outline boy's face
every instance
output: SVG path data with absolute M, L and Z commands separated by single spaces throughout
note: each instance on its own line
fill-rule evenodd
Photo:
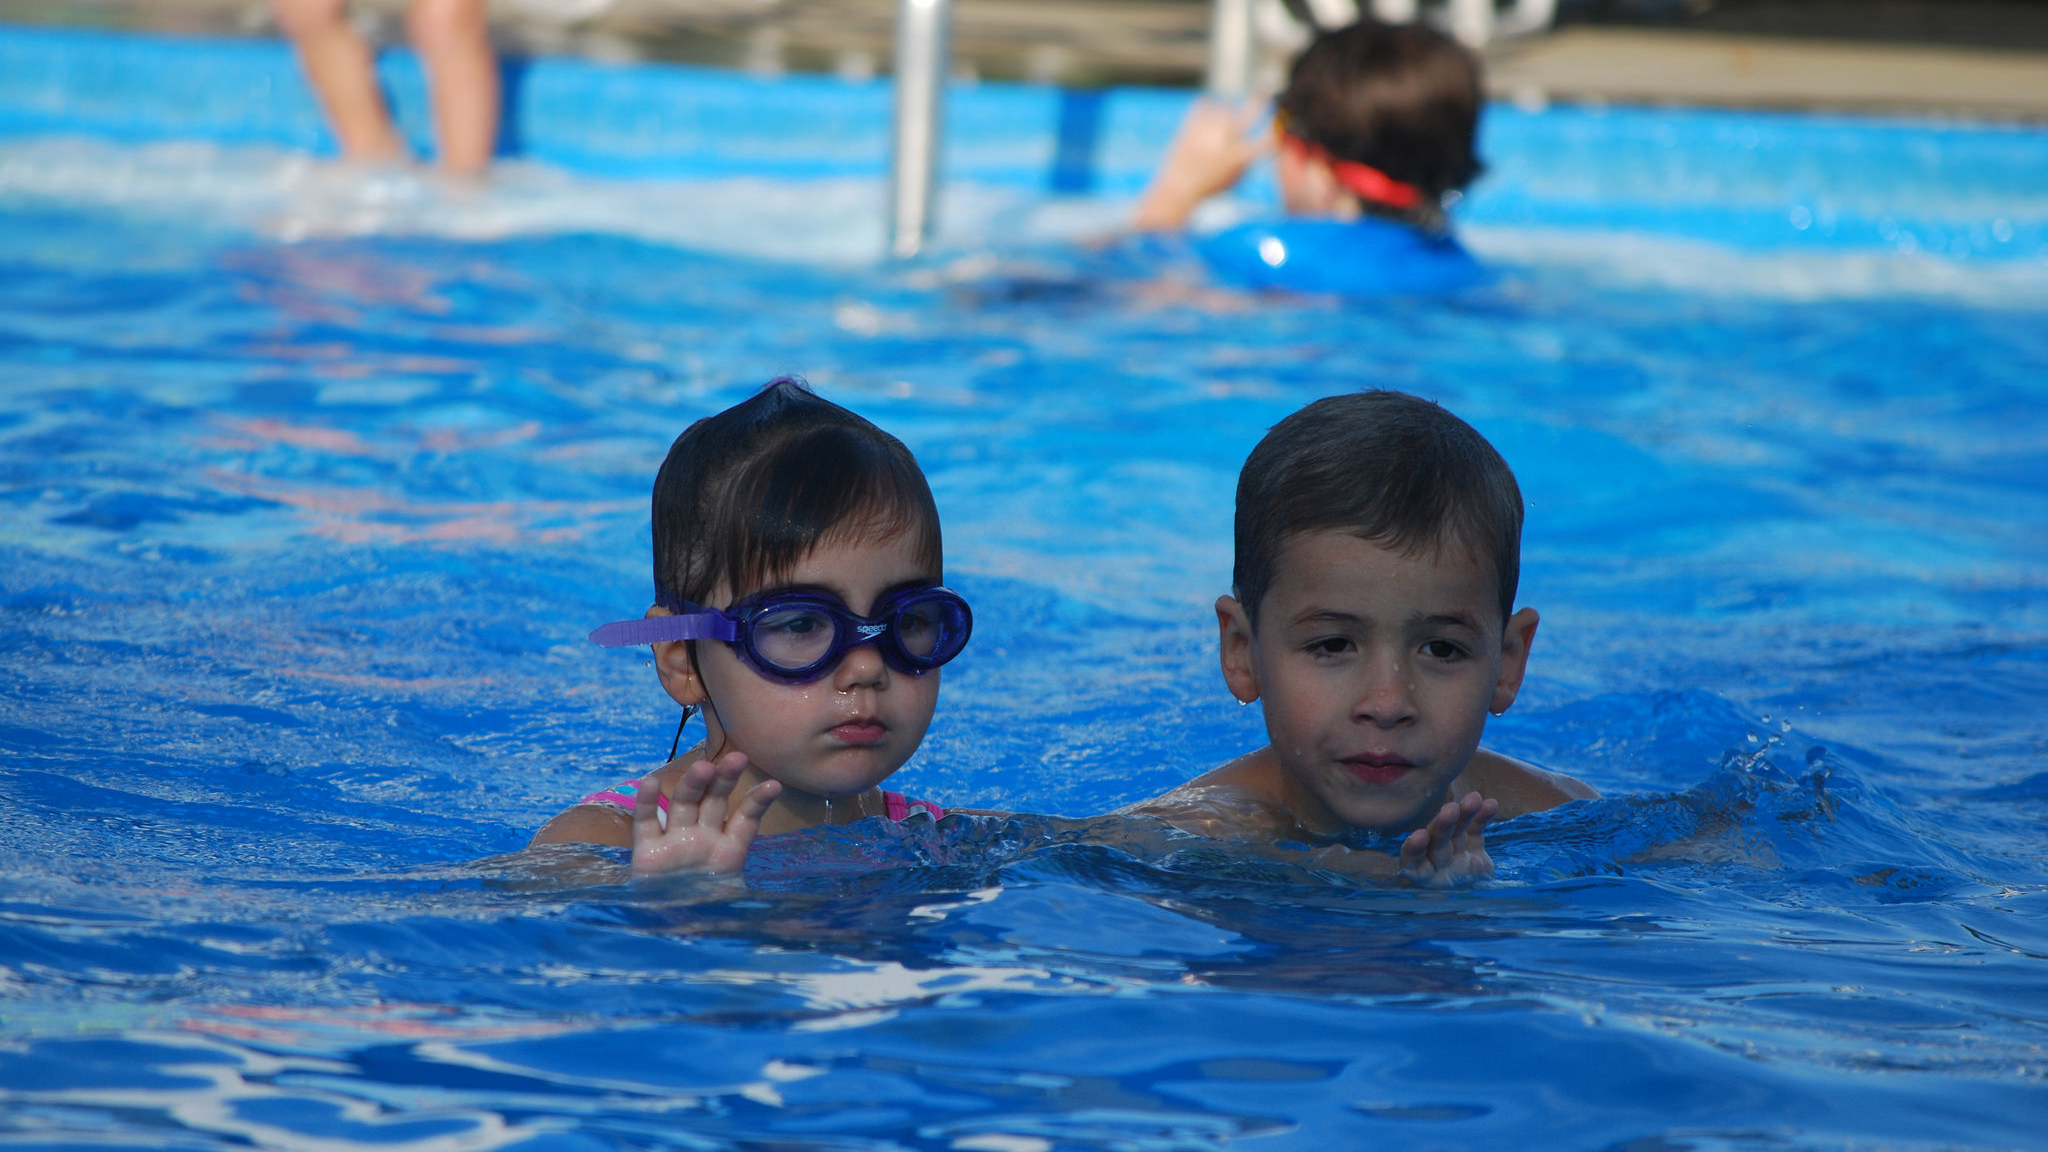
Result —
M 1284 545 L 1254 633 L 1241 605 L 1229 596 L 1217 601 L 1225 678 L 1239 700 L 1263 699 L 1268 732 L 1281 768 L 1280 788 L 1299 821 L 1312 831 L 1332 836 L 1349 827 L 1396 831 L 1421 825 L 1436 811 L 1477 748 L 1488 712 L 1505 711 L 1519 689 L 1537 622 L 1535 610 L 1524 608 L 1501 626 L 1495 566 L 1455 544 L 1409 556 L 1339 530 L 1299 535 Z
M 918 748 L 934 713 L 941 671 L 912 675 L 887 667 L 873 643 L 850 648 L 839 664 L 819 679 L 803 684 L 784 684 L 755 673 L 723 642 L 697 641 L 694 666 L 680 641 L 657 654 L 664 685 L 683 704 L 705 704 L 713 751 L 736 749 L 746 753 L 753 768 L 793 789 L 829 798 L 865 792 L 902 766 Z M 883 594 L 911 585 L 937 581 L 915 533 L 899 532 L 880 541 L 825 539 L 776 582 L 776 586 L 829 592 L 856 614 L 867 615 Z M 721 584 L 708 599 L 713 607 L 727 608 L 735 598 Z

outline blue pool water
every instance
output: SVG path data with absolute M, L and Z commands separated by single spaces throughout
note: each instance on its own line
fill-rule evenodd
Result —
M 808 171 L 801 139 L 751 171 L 743 116 L 703 169 L 658 165 L 609 120 L 536 120 L 498 187 L 480 192 L 308 164 L 310 109 L 280 97 L 236 121 L 200 96 L 286 69 L 276 48 L 3 35 L 0 80 L 0 1135 L 10 1146 L 345 1149 L 1318 1149 L 1368 1146 L 1715 1149 L 2038 1148 L 2048 1105 L 2048 709 L 2048 134 L 2036 129 L 1678 112 L 1495 109 L 1466 233 L 1501 279 L 1462 296 L 1350 302 L 1245 296 L 1066 243 L 1118 216 L 1185 98 L 1162 92 L 1100 96 L 1090 163 L 1060 175 L 1069 96 L 995 86 L 959 93 L 945 243 L 930 263 L 877 265 L 879 88 L 536 63 L 523 99 L 604 81 L 623 105 L 836 101 L 845 153 Z M 1226 587 L 1234 471 L 1264 428 L 1315 396 L 1370 385 L 1434 396 L 1481 427 L 1519 472 L 1530 502 L 1522 598 L 1545 613 L 1528 688 L 1488 743 L 1593 781 L 1608 797 L 1499 827 L 1496 884 L 1456 895 L 1358 886 L 1191 840 L 1044 818 L 856 828 L 764 842 L 743 885 L 574 886 L 508 854 L 564 802 L 657 760 L 675 720 L 639 656 L 589 647 L 584 632 L 648 601 L 646 488 L 674 432 L 789 371 L 903 436 L 930 473 L 946 523 L 948 579 L 976 604 L 976 641 L 949 670 L 933 735 L 898 782 L 935 799 L 1078 819 L 1154 794 L 1259 741 L 1215 674 L 1209 602 Z

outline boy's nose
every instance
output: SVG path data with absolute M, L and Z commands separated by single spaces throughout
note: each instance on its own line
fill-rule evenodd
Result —
M 1385 727 L 1392 727 L 1411 722 L 1416 718 L 1415 697 L 1412 671 L 1399 658 L 1383 657 L 1372 662 L 1360 695 L 1353 707 L 1354 719 Z

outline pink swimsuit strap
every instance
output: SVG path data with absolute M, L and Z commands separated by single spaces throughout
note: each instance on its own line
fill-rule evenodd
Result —
M 907 798 L 901 793 L 885 790 L 882 794 L 885 806 L 885 813 L 890 820 L 900 822 L 917 812 L 924 812 L 934 820 L 944 819 L 944 809 L 929 801 Z M 637 781 L 625 781 L 585 797 L 579 803 L 619 808 L 629 814 L 635 811 L 637 798 Z M 657 795 L 657 806 L 665 814 L 669 805 L 667 798 Z

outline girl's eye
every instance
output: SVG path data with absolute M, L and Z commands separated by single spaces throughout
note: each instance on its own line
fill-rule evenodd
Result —
M 784 611 L 770 614 L 762 618 L 756 625 L 757 632 L 766 632 L 792 636 L 807 636 L 830 627 L 830 620 L 819 613 L 810 611 Z
M 1441 660 L 1449 660 L 1456 659 L 1464 655 L 1463 649 L 1451 641 L 1440 639 L 1434 639 L 1424 643 L 1422 650 L 1425 655 Z

